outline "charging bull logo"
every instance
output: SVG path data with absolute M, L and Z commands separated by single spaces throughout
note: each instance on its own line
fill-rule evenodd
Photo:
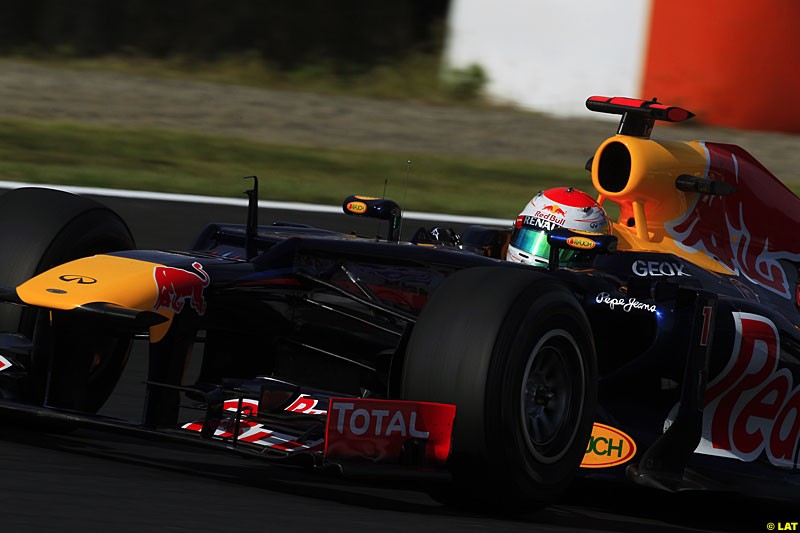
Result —
M 198 273 L 178 268 L 159 266 L 154 269 L 154 278 L 156 283 L 158 294 L 154 309 L 157 310 L 163 308 L 171 309 L 176 313 L 180 313 L 183 309 L 187 299 L 192 307 L 199 315 L 205 314 L 206 302 L 202 292 L 209 284 L 210 280 L 208 274 L 203 270 L 203 266 L 199 262 L 195 262 L 191 265 Z
M 566 216 L 566 212 L 561 208 L 555 205 L 548 205 L 543 208 L 543 211 L 546 211 L 555 215 L 562 217 Z
M 779 259 L 800 260 L 800 240 L 792 232 L 800 223 L 800 200 L 748 153 L 737 146 L 705 142 L 700 144 L 706 150 L 708 164 L 705 177 L 734 185 L 738 191 L 727 196 L 699 195 L 694 204 L 684 215 L 665 225 L 679 245 L 692 252 L 701 251 L 714 258 L 736 275 L 740 275 L 786 298 L 792 297 L 785 271 Z

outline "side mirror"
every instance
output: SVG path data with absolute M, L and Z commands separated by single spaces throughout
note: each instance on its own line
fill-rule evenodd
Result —
M 388 241 L 399 242 L 401 221 L 402 217 L 401 210 L 397 203 L 391 200 L 382 198 L 377 198 L 355 195 L 350 195 L 344 201 L 342 206 L 344 214 L 389 221 Z
M 686 192 L 697 192 L 703 194 L 721 196 L 732 194 L 738 190 L 736 186 L 722 181 L 696 177 L 689 175 L 681 175 L 676 178 L 675 184 L 677 189 Z
M 554 269 L 558 267 L 558 254 L 561 249 L 569 249 L 592 254 L 610 254 L 616 252 L 618 241 L 617 237 L 612 235 L 582 232 L 571 230 L 564 228 L 557 228 L 550 232 L 547 239 L 550 246 L 549 268 Z

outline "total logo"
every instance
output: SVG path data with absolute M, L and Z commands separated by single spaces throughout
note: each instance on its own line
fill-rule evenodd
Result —
M 358 436 L 368 434 L 376 436 L 391 436 L 395 434 L 399 436 L 425 439 L 429 438 L 429 432 L 420 430 L 416 427 L 417 423 L 417 412 L 411 411 L 406 418 L 404 411 L 396 410 L 392 413 L 387 409 L 374 409 L 370 410 L 362 408 L 355 409 L 355 404 L 351 402 L 340 402 L 331 405 L 333 422 L 338 433 L 344 433 L 346 429 L 354 435 Z
M 634 274 L 641 277 L 649 276 L 654 277 L 662 277 L 688 276 L 692 276 L 684 271 L 687 265 L 675 262 L 651 261 L 638 260 L 632 263 L 631 269 Z
M 365 459 L 382 462 L 396 462 L 407 448 L 409 439 L 425 442 L 424 450 L 425 461 L 430 464 L 443 464 L 449 455 L 451 444 L 450 440 L 455 413 L 455 405 L 393 400 L 384 400 L 361 398 L 331 398 L 329 403 L 324 456 L 331 458 Z

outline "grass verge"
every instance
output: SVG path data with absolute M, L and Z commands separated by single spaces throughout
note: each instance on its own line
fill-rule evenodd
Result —
M 57 54 L 7 54 L 4 58 L 50 67 L 83 70 L 116 72 L 131 75 L 176 79 L 187 79 L 289 91 L 298 91 L 416 102 L 439 105 L 453 105 L 477 108 L 499 108 L 499 104 L 490 102 L 484 97 L 483 88 L 487 80 L 477 66 L 461 70 L 443 70 L 440 57 L 435 54 L 414 53 L 388 64 L 376 65 L 367 69 L 354 69 L 349 73 L 338 72 L 334 65 L 321 62 L 304 65 L 291 70 L 282 70 L 267 63 L 255 52 L 223 56 L 211 62 L 178 55 L 162 58 L 154 58 L 137 55 L 110 55 L 88 58 L 83 58 Z
M 591 189 L 588 173 L 579 167 L 511 161 L 491 161 L 454 156 L 397 153 L 264 144 L 215 136 L 159 130 L 116 128 L 68 123 L 20 120 L 0 120 L 0 179 L 29 182 L 238 197 L 249 184 L 241 179 L 249 175 L 259 175 L 263 199 L 338 205 L 348 194 L 386 195 L 410 210 L 508 218 L 513 218 L 537 190 L 555 185 L 569 185 Z

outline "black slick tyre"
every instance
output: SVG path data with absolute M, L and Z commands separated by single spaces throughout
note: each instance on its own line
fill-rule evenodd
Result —
M 529 511 L 551 503 L 566 489 L 577 472 L 591 433 L 596 405 L 597 366 L 591 329 L 584 313 L 570 289 L 550 275 L 530 268 L 505 265 L 496 267 L 467 269 L 450 276 L 437 290 L 416 323 L 408 346 L 401 380 L 403 396 L 408 399 L 456 404 L 457 408 L 449 465 L 454 475 L 453 485 L 433 495 L 447 503 Z
M 111 209 L 91 199 L 56 190 L 32 187 L 12 190 L 0 195 L 0 249 L 5 254 L 0 270 L 0 286 L 13 288 L 30 278 L 61 263 L 95 254 L 135 248 L 134 240 L 125 222 Z M 67 324 L 56 332 L 49 328 L 47 312 L 0 304 L 0 331 L 23 334 L 40 346 L 51 346 L 55 364 L 50 365 L 48 350 L 35 347 L 28 365 L 28 382 L 22 394 L 25 401 L 43 402 L 46 395 L 51 405 L 94 412 L 104 403 L 122 373 L 131 344 L 130 337 L 111 335 L 99 326 L 91 331 L 77 324 Z

